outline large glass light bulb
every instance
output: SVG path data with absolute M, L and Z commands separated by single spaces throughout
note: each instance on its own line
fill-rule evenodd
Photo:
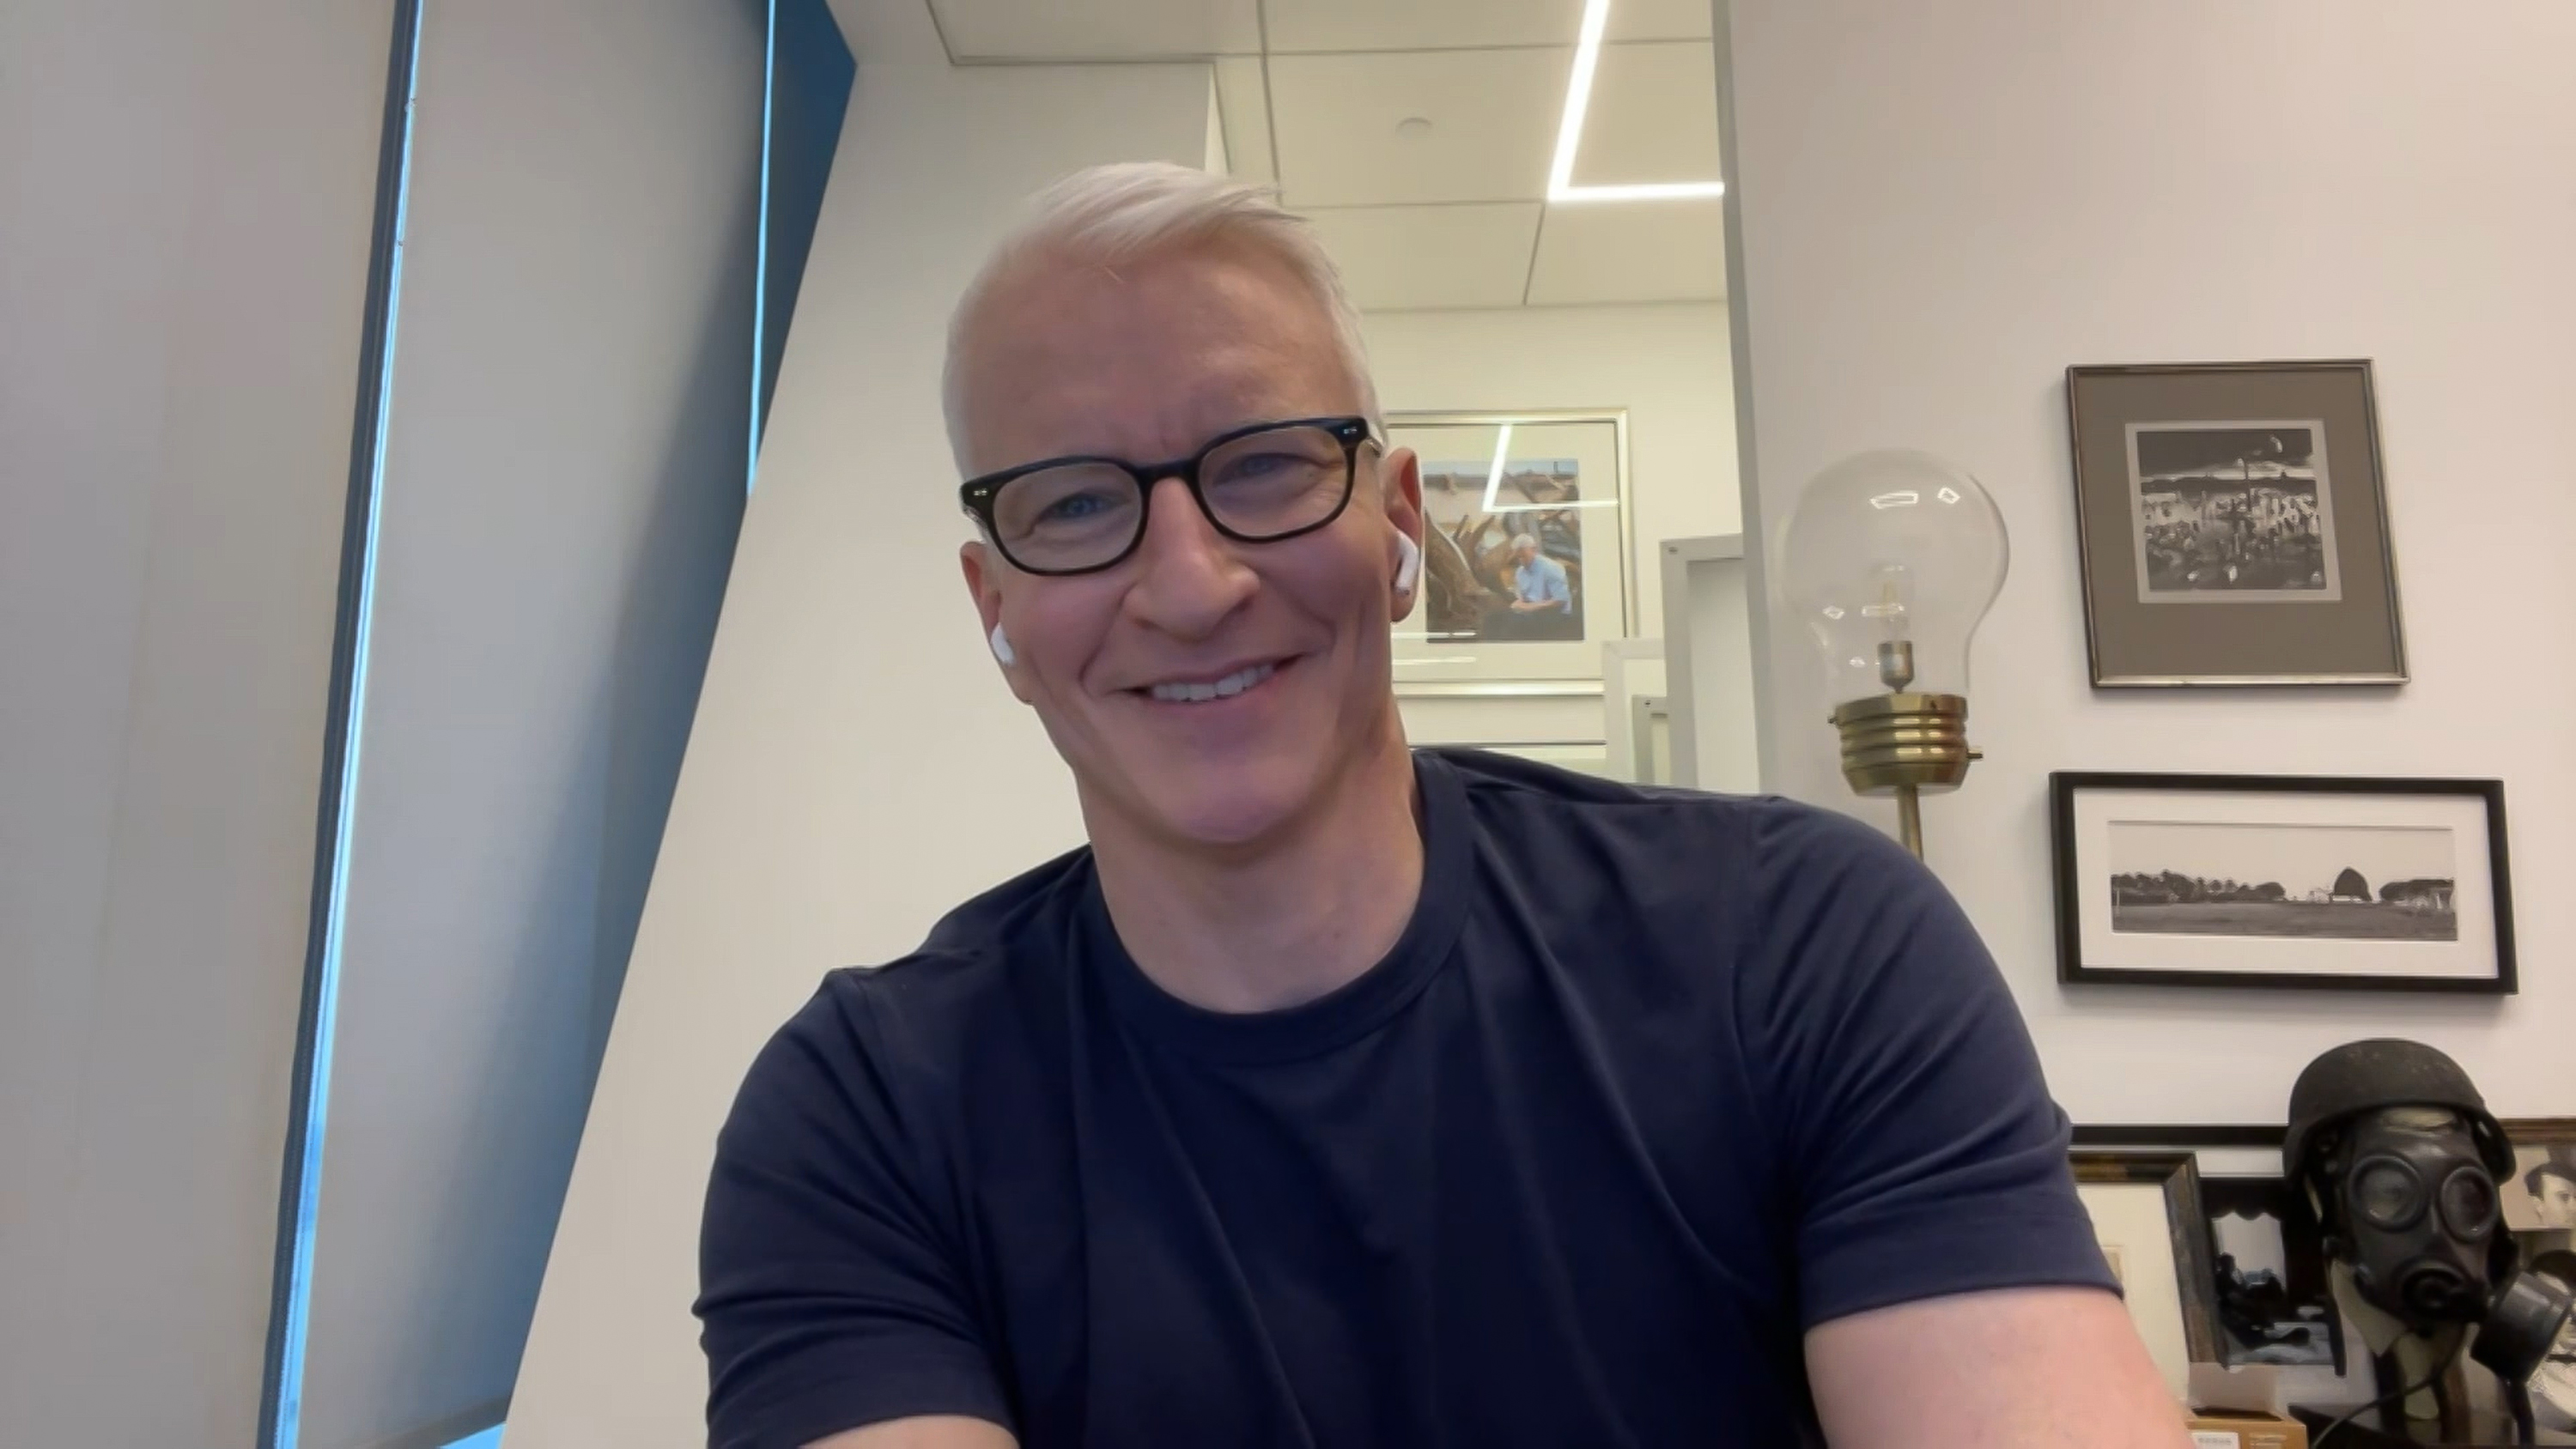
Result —
M 2007 575 L 2008 543 L 2003 520 L 1988 493 L 1966 471 L 1925 452 L 1889 450 L 1861 454 L 1826 469 L 1807 484 L 1786 530 L 1781 557 L 1783 595 L 1818 645 L 1831 703 L 1839 705 L 1874 695 L 1902 692 L 1964 696 L 1968 693 L 1970 642 Z

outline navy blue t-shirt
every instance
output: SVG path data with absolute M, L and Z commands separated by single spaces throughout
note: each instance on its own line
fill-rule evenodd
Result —
M 1291 1010 L 1237 1016 L 1195 1009 L 1155 987 L 1118 943 L 1087 851 L 1061 857 L 944 919 L 917 953 L 880 970 L 837 972 L 756 1059 L 718 1144 L 703 1229 L 701 1314 L 711 1371 L 710 1440 L 724 1449 L 783 1449 L 892 1417 L 960 1413 L 1007 1425 L 1026 1447 L 1779 1446 L 1819 1443 L 1801 1336 L 1820 1322 L 1897 1302 L 2020 1284 L 2113 1285 L 2069 1178 L 2066 1126 L 2000 976 L 1959 910 L 1928 872 L 1873 830 L 1795 803 L 1633 789 L 1489 754 L 1416 754 L 1427 865 L 1414 916 L 1388 957 L 1336 992 Z

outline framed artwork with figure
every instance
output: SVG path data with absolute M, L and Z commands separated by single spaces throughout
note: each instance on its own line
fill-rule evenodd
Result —
M 1389 446 L 1413 448 L 1420 461 L 1425 517 L 1424 583 L 1411 613 L 1394 627 L 1394 679 L 1399 694 L 1598 694 L 1604 642 L 1628 637 L 1635 614 L 1625 411 L 1398 414 L 1386 418 Z
M 2407 677 L 2370 363 L 2364 361 L 2073 366 L 2067 385 L 2089 656 L 2097 687 L 2402 683 Z

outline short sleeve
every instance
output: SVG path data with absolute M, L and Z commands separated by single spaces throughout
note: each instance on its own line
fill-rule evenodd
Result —
M 1807 1326 L 1893 1304 L 1987 1289 L 2051 1285 L 2115 1286 L 2073 1185 L 2067 1120 L 2050 1097 L 2026 1028 L 1996 966 L 1955 901 L 1922 865 L 1876 830 L 1834 813 L 1784 805 L 1757 830 L 1757 868 L 1766 914 L 1739 987 L 1747 1061 L 1773 1118 L 1773 1141 L 1791 1188 L 1802 1322 Z
M 960 1272 L 955 1229 L 923 1190 L 922 1152 L 897 1107 L 860 982 L 836 978 L 764 1048 L 746 1077 L 717 1145 L 702 1225 L 698 1313 L 710 1372 L 709 1441 L 713 1449 L 791 1449 L 854 1427 L 917 1415 L 952 1413 L 1010 1425 L 1005 1397 Z

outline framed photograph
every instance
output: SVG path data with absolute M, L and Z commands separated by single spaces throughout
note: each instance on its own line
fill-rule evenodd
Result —
M 2183 1125 L 2077 1125 L 2073 1133 L 2076 1149 L 2137 1148 L 2189 1152 L 2196 1163 L 2200 1203 L 2209 1234 L 2212 1297 L 2218 1325 L 2217 1362 L 2231 1366 L 2263 1363 L 2311 1380 L 2301 1392 L 2332 1398 L 2346 1359 L 2341 1316 L 2333 1296 L 2319 1229 L 2312 1215 L 2301 1210 L 2281 1172 L 2281 1126 L 2187 1124 Z
M 2208 1220 L 2204 1216 L 2194 1155 L 2187 1151 L 2078 1149 L 2070 1154 L 2077 1188 L 2114 1275 L 2121 1284 L 2128 1309 L 2153 1358 L 2179 1398 L 2186 1394 L 2189 1363 L 2220 1361 L 2220 1336 Z
M 2501 781 L 2060 772 L 2051 776 L 2051 811 L 2061 982 L 2077 983 L 2399 990 L 2510 994 L 2517 988 Z
M 2551 1349 L 2529 1383 L 2537 1427 L 2562 1433 L 2576 1431 L 2576 1317 L 2562 1325 Z M 2517 1232 L 2524 1267 L 2561 1287 L 2576 1292 L 2576 1230 L 2552 1229 Z
M 1426 515 L 1424 580 L 1413 611 L 1395 628 L 1394 671 L 1398 694 L 1599 694 L 1604 642 L 1629 637 L 1635 613 L 1625 411 L 1389 415 L 1389 443 L 1418 454 Z
M 2506 1120 L 2502 1124 L 2517 1156 L 2512 1180 L 2500 1183 L 2500 1208 L 2505 1227 L 2517 1233 L 2576 1231 L 2576 1118 Z
M 2072 367 L 2067 386 L 2090 661 L 2095 686 L 2397 684 L 2407 679 L 2370 365 L 2364 361 Z

